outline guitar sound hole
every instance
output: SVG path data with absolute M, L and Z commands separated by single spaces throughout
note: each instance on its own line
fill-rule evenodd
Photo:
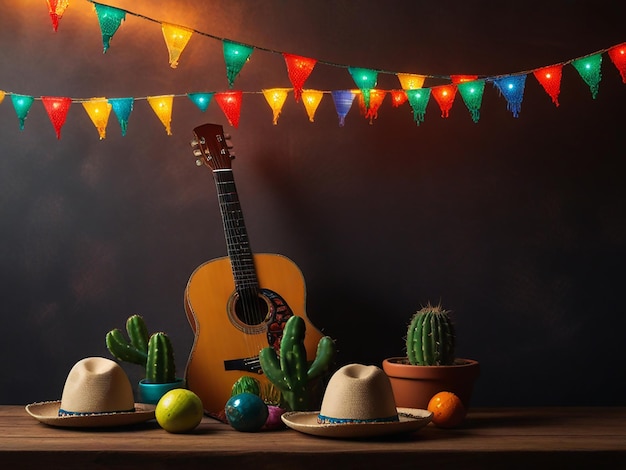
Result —
M 247 326 L 255 326 L 264 324 L 268 316 L 269 310 L 269 305 L 266 299 L 256 293 L 242 293 L 235 298 L 234 313 L 238 321 Z

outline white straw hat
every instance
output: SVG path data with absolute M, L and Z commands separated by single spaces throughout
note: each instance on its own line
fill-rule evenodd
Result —
M 428 424 L 432 418 L 432 413 L 426 410 L 396 407 L 392 389 L 388 378 L 382 369 L 372 365 L 350 364 L 338 369 L 328 383 L 322 402 L 320 411 L 310 412 L 288 412 L 282 415 L 282 419 L 288 427 L 304 433 L 325 437 L 348 438 L 357 438 L 400 433 L 412 432 Z
M 72 427 L 94 427 L 117 426 L 139 423 L 154 418 L 155 414 L 155 406 L 151 405 L 134 403 L 132 387 L 126 374 L 119 364 L 109 359 L 98 357 L 89 357 L 81 360 L 74 365 L 68 374 L 60 401 L 39 402 L 27 405 L 25 410 L 32 416 L 43 423 L 55 426 Z

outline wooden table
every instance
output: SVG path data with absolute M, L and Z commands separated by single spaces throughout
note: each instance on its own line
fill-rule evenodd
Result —
M 0 406 L 0 468 L 74 469 L 111 468 L 134 469 L 174 467 L 184 469 L 246 468 L 253 469 L 279 468 L 308 469 L 362 468 L 411 469 L 437 468 L 482 469 L 547 468 L 626 469 L 626 408 L 488 408 L 471 410 L 463 427 L 452 430 L 438 429 L 432 424 L 409 436 L 359 441 L 348 441 L 314 437 L 291 430 L 255 433 L 242 433 L 207 417 L 192 434 L 168 434 L 153 421 L 127 428 L 103 430 L 83 430 L 49 427 L 29 416 L 21 406 Z

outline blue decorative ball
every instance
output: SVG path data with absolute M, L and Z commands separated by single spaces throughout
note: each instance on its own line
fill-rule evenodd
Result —
M 259 396 L 249 393 L 241 393 L 231 397 L 226 404 L 225 409 L 225 414 L 229 423 L 234 429 L 244 432 L 252 432 L 259 431 L 265 423 L 268 417 L 268 407 Z

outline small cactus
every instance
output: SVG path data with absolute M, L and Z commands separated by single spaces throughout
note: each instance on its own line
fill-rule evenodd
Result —
M 148 383 L 167 383 L 176 381 L 174 356 L 172 346 L 169 338 L 164 332 L 157 332 L 152 335 L 149 340 L 146 367 L 146 378 Z
M 408 327 L 406 342 L 407 356 L 410 364 L 417 365 L 451 365 L 455 358 L 455 335 L 454 328 L 449 316 L 449 311 L 443 309 L 441 305 L 433 306 L 429 304 L 415 313 Z
M 119 329 L 113 329 L 106 334 L 106 346 L 110 353 L 116 358 L 121 361 L 137 364 L 145 368 L 147 381 L 154 383 L 165 383 L 175 381 L 175 365 L 171 343 L 166 334 L 161 332 L 149 335 L 144 319 L 139 315 L 133 315 L 127 319 L 126 328 L 129 340 L 127 340 Z
M 144 319 L 139 315 L 133 315 L 127 319 L 126 328 L 130 341 L 127 341 L 120 330 L 116 328 L 107 333 L 106 338 L 106 345 L 111 354 L 119 360 L 136 364 L 145 367 L 148 355 L 147 354 L 149 337 L 147 328 Z
M 310 406 L 311 391 L 314 380 L 320 377 L 327 372 L 334 359 L 336 351 L 334 341 L 328 336 L 322 337 L 319 342 L 315 359 L 310 365 L 308 364 L 304 340 L 306 326 L 303 318 L 293 315 L 286 323 L 284 328 L 280 346 L 280 358 L 272 347 L 263 348 L 260 352 L 259 357 L 261 366 L 269 381 L 275 385 L 280 391 L 284 401 L 291 411 L 307 411 Z

